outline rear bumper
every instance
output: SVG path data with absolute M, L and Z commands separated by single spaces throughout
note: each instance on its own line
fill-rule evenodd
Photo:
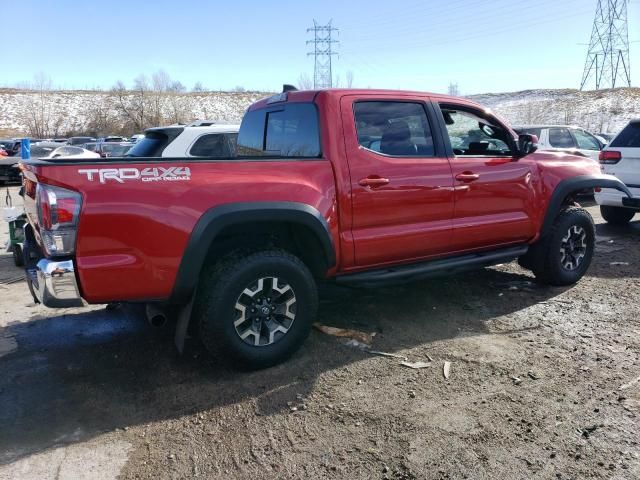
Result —
M 599 205 L 614 206 L 618 207 L 627 206 L 631 205 L 623 205 L 623 199 L 627 198 L 626 194 L 620 191 L 611 189 L 603 189 L 599 192 L 596 192 L 594 196 L 596 201 Z M 634 198 L 640 198 L 640 189 L 638 188 L 629 187 L 629 189 L 633 195 Z
M 33 286 L 33 290 L 40 303 L 48 307 L 59 308 L 83 306 L 83 302 L 80 296 L 74 269 L 74 265 L 72 260 L 56 261 L 45 259 L 39 260 L 34 269 L 29 271 L 29 280 Z

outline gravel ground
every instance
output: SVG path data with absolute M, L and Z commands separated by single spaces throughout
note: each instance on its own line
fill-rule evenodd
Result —
M 303 349 L 284 365 L 250 374 L 230 371 L 214 363 L 194 341 L 182 357 L 174 351 L 170 328 L 155 329 L 147 325 L 139 311 L 129 306 L 111 312 L 101 306 L 53 311 L 32 303 L 25 283 L 0 283 L 0 478 L 194 478 L 281 479 L 285 478 L 406 479 L 640 478 L 640 381 L 640 319 L 638 292 L 640 221 L 626 228 L 611 228 L 590 208 L 598 224 L 597 254 L 588 276 L 572 288 L 537 287 L 529 273 L 512 263 L 464 275 L 435 279 L 407 286 L 370 290 L 323 286 L 319 322 L 376 333 L 372 348 L 430 364 L 416 371 L 400 364 L 402 359 L 372 355 L 345 344 L 343 340 L 314 331 Z M 19 276 L 7 255 L 0 255 L 0 280 Z M 451 364 L 448 380 L 442 375 L 445 361 Z

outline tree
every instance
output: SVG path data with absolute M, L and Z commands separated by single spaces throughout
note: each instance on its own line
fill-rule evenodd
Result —
M 302 72 L 304 73 L 301 73 L 298 79 L 298 88 L 301 90 L 309 90 L 313 89 L 314 85 L 313 82 L 309 76 L 306 72 Z
M 124 83 L 119 80 L 114 86 L 111 91 L 112 95 L 117 101 L 117 108 L 126 123 L 130 124 L 133 130 L 137 131 L 141 131 L 146 127 L 147 117 L 147 109 L 149 86 L 147 77 L 143 75 L 139 75 L 134 81 L 134 90 L 128 91 Z
M 34 77 L 34 82 L 29 88 L 34 91 L 35 95 L 29 95 L 26 105 L 26 110 L 23 114 L 23 119 L 27 126 L 29 135 L 36 138 L 45 138 L 52 135 L 53 126 L 53 104 L 51 96 L 51 88 L 52 82 L 50 77 L 43 72 L 38 72 Z M 57 124 L 62 123 L 58 120 Z
M 450 82 L 448 89 L 448 95 L 453 96 L 459 96 L 459 91 L 458 84 L 456 83 Z
M 354 74 L 353 76 L 353 71 L 350 70 L 346 72 L 346 88 L 353 88 L 353 80 Z
M 207 92 L 206 91 L 206 89 L 200 81 L 199 81 L 195 83 L 192 89 L 192 92 L 197 93 Z
M 242 93 L 246 92 L 246 88 L 244 86 L 240 85 L 239 85 L 235 87 L 234 87 L 233 91 L 236 92 Z

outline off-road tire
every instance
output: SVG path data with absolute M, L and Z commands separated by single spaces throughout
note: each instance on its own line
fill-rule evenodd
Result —
M 592 260 L 595 244 L 595 227 L 592 217 L 586 210 L 576 207 L 567 207 L 560 212 L 555 219 L 551 228 L 538 243 L 532 246 L 526 257 L 537 280 L 541 283 L 557 286 L 571 285 L 577 282 L 587 271 Z M 568 251 L 567 242 L 573 242 L 571 235 L 577 234 L 584 245 L 584 251 L 582 257 L 576 261 L 576 268 L 570 269 L 563 264 L 563 260 L 569 262 L 567 254 L 563 253 L 563 246 Z
M 317 286 L 311 273 L 307 267 L 300 259 L 285 251 L 276 249 L 266 251 L 234 252 L 204 269 L 201 277 L 195 302 L 193 319 L 197 324 L 200 338 L 206 349 L 219 360 L 235 368 L 255 370 L 270 367 L 287 359 L 299 348 L 308 336 L 317 311 L 318 303 Z M 235 305 L 239 297 L 248 286 L 262 278 L 277 278 L 289 285 L 295 296 L 295 317 L 288 330 L 274 343 L 257 346 L 251 345 L 241 338 L 234 323 L 239 315 Z
M 602 216 L 607 223 L 614 225 L 627 225 L 633 218 L 636 212 L 635 210 L 629 208 L 623 207 L 617 207 L 613 206 L 601 205 L 600 210 Z

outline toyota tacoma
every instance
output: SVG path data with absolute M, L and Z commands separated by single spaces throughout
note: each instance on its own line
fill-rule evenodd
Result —
M 535 135 L 518 135 L 494 113 L 468 100 L 436 94 L 401 91 L 338 89 L 300 92 L 286 87 L 283 92 L 255 103 L 246 112 L 239 131 L 236 155 L 225 158 L 118 158 L 24 162 L 24 203 L 28 219 L 25 253 L 28 283 L 37 300 L 52 308 L 116 302 L 144 303 L 156 311 L 177 311 L 176 342 L 181 348 L 186 332 L 197 332 L 208 350 L 222 359 L 246 368 L 262 368 L 281 362 L 293 353 L 308 336 L 318 305 L 317 282 L 332 280 L 341 284 L 372 286 L 415 280 L 515 260 L 544 284 L 567 285 L 575 283 L 587 272 L 594 250 L 595 231 L 591 216 L 575 202 L 575 196 L 591 188 L 610 188 L 622 191 L 630 205 L 637 201 L 617 178 L 603 174 L 593 160 L 564 153 L 536 151 Z

